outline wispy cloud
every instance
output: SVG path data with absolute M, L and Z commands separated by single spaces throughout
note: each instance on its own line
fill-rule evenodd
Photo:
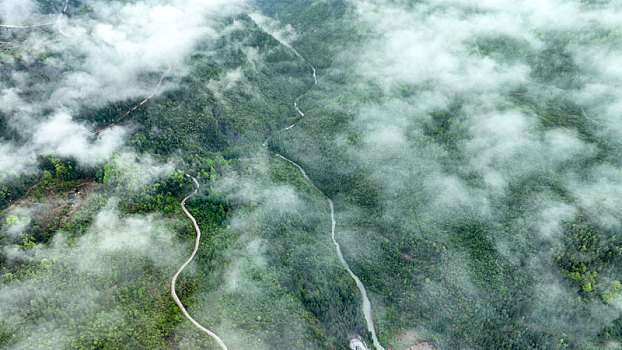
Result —
M 73 117 L 85 107 L 92 109 L 113 102 L 144 98 L 152 94 L 163 73 L 171 66 L 172 70 L 158 92 L 174 87 L 178 77 L 186 74 L 189 55 L 199 42 L 214 42 L 227 27 L 226 19 L 247 9 L 247 0 L 228 1 L 218 0 L 203 1 L 181 0 L 166 2 L 153 0 L 130 3 L 115 1 L 91 1 L 86 14 L 62 19 L 64 35 L 59 35 L 55 28 L 32 31 L 22 30 L 16 33 L 23 46 L 31 49 L 21 51 L 19 61 L 8 56 L 3 81 L 0 85 L 1 110 L 12 129 L 27 139 L 21 143 L 6 143 L 0 146 L 14 151 L 19 157 L 7 157 L 4 166 L 22 171 L 28 169 L 34 155 L 44 152 L 56 152 L 61 155 L 74 157 L 89 164 L 106 159 L 123 145 L 125 132 L 119 128 L 108 130 L 96 138 L 87 135 L 94 126 L 74 121 Z M 19 24 L 30 19 L 36 21 L 41 17 L 32 1 L 4 1 L 0 15 L 5 22 L 12 20 Z M 231 85 L 235 79 L 232 74 L 229 80 Z
M 173 238 L 172 227 L 168 221 L 157 215 L 136 215 L 123 217 L 116 208 L 116 203 L 112 199 L 95 217 L 94 223 L 83 236 L 74 238 L 69 244 L 66 234 L 58 233 L 49 245 L 40 244 L 26 250 L 5 246 L 2 254 L 11 263 L 18 261 L 39 265 L 30 276 L 5 283 L 0 290 L 0 316 L 6 323 L 2 326 L 16 332 L 17 337 L 11 346 L 12 349 L 40 348 L 45 347 L 63 348 L 80 341 L 80 331 L 74 326 L 92 324 L 98 319 L 105 319 L 107 325 L 121 327 L 129 315 L 116 303 L 111 303 L 111 292 L 137 278 L 168 278 L 183 255 Z M 151 276 L 146 276 L 143 268 L 153 269 Z M 47 330 L 35 337 L 30 336 L 42 328 Z M 24 208 L 17 214 L 24 215 Z
M 345 133 L 337 136 L 337 143 L 364 172 L 378 190 L 384 223 L 397 231 L 396 236 L 414 231 L 448 245 L 447 225 L 475 222 L 485 222 L 498 253 L 514 265 L 533 260 L 532 269 L 526 269 L 535 279 L 545 275 L 550 288 L 542 292 L 536 304 L 549 302 L 561 308 L 572 293 L 562 278 L 551 251 L 535 249 L 533 242 L 546 242 L 547 247 L 561 248 L 562 224 L 583 214 L 602 229 L 619 228 L 621 203 L 616 199 L 622 187 L 619 151 L 621 131 L 619 123 L 621 87 L 619 24 L 622 20 L 622 6 L 614 2 L 588 2 L 553 0 L 523 2 L 454 0 L 409 2 L 405 1 L 371 0 L 352 2 L 354 18 L 366 36 L 339 57 L 328 74 L 343 75 L 342 67 L 355 67 L 347 74 L 344 94 L 349 97 L 341 111 L 355 116 Z M 565 313 L 551 314 L 534 307 L 531 315 L 534 329 L 547 329 L 547 323 L 559 321 L 559 331 L 569 333 L 576 331 L 587 338 L 610 320 L 613 315 L 597 302 L 593 306 L 594 323 L 571 324 L 579 305 L 569 301 Z M 472 276 L 454 285 L 468 295 L 476 287 L 467 282 Z M 457 254 L 455 258 L 462 264 L 468 263 L 468 257 Z M 374 246 L 364 245 L 368 249 L 360 254 L 373 255 Z M 457 263 L 449 261 L 445 271 L 453 271 Z M 343 142 L 354 134 L 357 142 Z

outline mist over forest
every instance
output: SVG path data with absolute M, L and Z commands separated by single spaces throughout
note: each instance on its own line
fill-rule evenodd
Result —
M 622 13 L 620 1 L 599 0 L 0 0 L 0 349 L 306 349 L 363 350 L 498 349 L 617 349 L 622 347 Z

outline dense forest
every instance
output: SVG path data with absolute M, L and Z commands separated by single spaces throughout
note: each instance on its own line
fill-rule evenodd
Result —
M 192 2 L 69 0 L 32 0 L 0 8 L 0 173 L 0 349 L 216 349 L 216 344 L 186 320 L 170 296 L 170 279 L 192 249 L 195 233 L 179 202 L 195 189 L 186 174 L 195 176 L 202 188 L 186 205 L 203 232 L 197 257 L 177 281 L 177 292 L 192 317 L 221 336 L 230 349 L 348 349 L 349 339 L 358 335 L 372 348 L 359 289 L 338 258 L 331 237 L 329 198 L 334 201 L 337 238 L 346 261 L 368 291 L 380 343 L 386 348 L 402 350 L 426 340 L 435 349 L 609 349 L 622 342 L 622 246 L 619 196 L 622 192 L 619 123 L 620 72 L 616 67 L 621 41 L 622 6 L 612 1 L 545 0 L 541 6 L 453 1 L 331 0 L 311 1 L 279 0 Z

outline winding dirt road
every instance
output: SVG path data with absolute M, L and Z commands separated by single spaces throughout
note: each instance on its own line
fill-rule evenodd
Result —
M 174 300 L 186 318 L 194 324 L 199 329 L 214 339 L 219 345 L 221 349 L 228 350 L 227 346 L 217 334 L 204 327 L 193 318 L 187 311 L 177 295 L 175 288 L 176 282 L 178 277 L 194 258 L 198 250 L 201 237 L 201 232 L 196 220 L 185 207 L 186 200 L 196 195 L 200 187 L 199 183 L 196 178 L 195 178 L 186 173 L 186 176 L 192 179 L 196 187 L 194 191 L 183 199 L 180 204 L 184 212 L 192 222 L 196 232 L 196 236 L 194 249 L 189 257 L 183 265 L 179 269 L 172 278 L 171 283 L 171 293 Z
M 331 238 L 336 250 L 340 263 L 352 278 L 355 282 L 357 287 L 360 291 L 363 303 L 363 311 L 368 330 L 371 333 L 374 346 L 377 350 L 384 350 L 384 348 L 379 341 L 375 329 L 373 311 L 371 307 L 371 303 L 368 297 L 366 289 L 364 285 L 360 279 L 350 268 L 342 253 L 339 243 L 336 241 L 335 232 L 336 224 L 334 204 L 332 200 L 323 193 L 313 182 L 308 176 L 302 167 L 298 164 L 282 155 L 277 153 L 276 156 L 295 166 L 301 173 L 304 178 L 308 181 L 323 195 L 329 204 L 331 220 Z
M 384 347 L 380 343 L 376 334 L 373 316 L 373 311 L 371 307 L 371 303 L 369 299 L 364 285 L 357 275 L 351 270 L 341 251 L 340 246 L 335 237 L 335 229 L 336 225 L 334 205 L 333 201 L 327 197 L 327 200 L 329 204 L 331 216 L 331 237 L 336 249 L 340 261 L 342 265 L 347 271 L 355 282 L 361 294 L 363 303 L 363 311 L 368 329 L 372 336 L 372 340 L 375 348 L 378 350 L 384 350 Z
M 360 279 L 350 268 L 341 251 L 340 244 L 336 241 L 335 234 L 336 222 L 334 204 L 332 200 L 322 191 L 314 183 L 307 175 L 305 171 L 300 165 L 280 154 L 275 153 L 277 157 L 282 159 L 296 167 L 301 173 L 305 179 L 311 183 L 326 199 L 329 205 L 331 220 L 331 238 L 336 250 L 340 263 L 352 278 L 355 282 L 361 294 L 363 305 L 363 311 L 368 330 L 371 334 L 373 343 L 376 350 L 385 350 L 379 341 L 375 329 L 373 311 L 364 285 Z M 314 87 L 318 84 L 316 68 L 311 64 L 292 46 L 275 38 L 279 42 L 293 51 L 295 55 L 307 64 L 311 68 L 314 81 Z M 299 120 L 305 117 L 304 112 L 298 107 L 298 100 L 313 88 L 311 88 L 301 95 L 295 98 L 293 104 L 295 109 L 300 116 L 300 119 L 282 130 L 289 130 L 293 128 Z M 262 144 L 265 148 L 267 145 L 267 139 Z
M 378 339 L 375 329 L 373 311 L 364 285 L 360 279 L 350 268 L 342 253 L 340 246 L 335 237 L 336 222 L 334 204 L 332 200 L 325 193 L 321 191 L 307 175 L 305 171 L 300 165 L 280 154 L 276 153 L 277 156 L 296 167 L 301 173 L 305 179 L 311 183 L 326 199 L 329 205 L 331 220 L 331 238 L 336 250 L 340 263 L 352 278 L 360 292 L 363 303 L 363 311 L 368 330 L 371 334 L 373 343 L 376 350 L 384 350 Z M 316 70 L 314 66 L 310 64 L 307 60 L 292 47 L 285 44 L 302 60 L 311 67 L 314 81 L 314 86 L 318 84 Z M 298 107 L 298 101 L 304 94 L 297 97 L 294 101 L 294 106 L 301 119 L 305 116 L 304 112 Z M 294 127 L 296 123 L 294 123 L 283 130 L 288 130 Z M 264 146 L 267 144 L 264 141 Z

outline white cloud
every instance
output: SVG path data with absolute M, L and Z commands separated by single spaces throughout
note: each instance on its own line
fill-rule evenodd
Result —
M 263 30 L 268 33 L 280 42 L 291 48 L 292 43 L 297 39 L 298 35 L 295 31 L 293 27 L 289 24 L 284 25 L 279 21 L 263 15 L 257 12 L 249 14 L 249 15 L 256 24 Z
M 25 138 L 24 142 L 0 144 L 2 150 L 0 171 L 25 171 L 30 168 L 36 155 L 51 152 L 64 156 L 71 156 L 88 165 L 107 159 L 121 148 L 126 132 L 121 127 L 113 127 L 94 137 L 89 133 L 95 126 L 73 121 L 74 115 L 84 107 L 95 108 L 113 102 L 144 98 L 153 94 L 160 76 L 171 66 L 170 76 L 179 76 L 186 73 L 187 58 L 198 42 L 213 41 L 227 28 L 223 20 L 247 9 L 247 0 L 180 0 L 168 1 L 150 0 L 131 2 L 95 0 L 89 3 L 90 13 L 62 19 L 63 36 L 55 27 L 43 30 L 21 32 L 29 49 L 21 52 L 21 64 L 28 67 L 22 70 L 9 61 L 7 67 L 10 72 L 0 86 L 0 111 L 6 114 L 9 126 Z M 14 0 L 1 2 L 0 14 L 30 16 L 32 21 L 41 21 L 33 11 L 34 1 Z M 239 72 L 231 72 L 225 79 L 225 88 L 242 79 Z M 171 87 L 172 83 L 164 82 L 158 92 Z M 40 62 L 42 56 L 48 57 Z
M 30 16 L 36 13 L 37 7 L 37 2 L 33 0 L 3 0 L 0 4 L 0 17 L 4 23 L 8 24 L 17 25 L 22 25 L 25 20 Z
M 49 152 L 63 156 L 74 157 L 81 162 L 87 164 L 95 164 L 107 159 L 112 153 L 120 148 L 122 143 L 122 137 L 126 131 L 117 127 L 113 127 L 102 132 L 100 136 L 93 142 L 89 142 L 90 132 L 85 125 L 75 123 L 68 114 L 62 112 L 55 115 L 49 120 L 38 125 L 33 135 L 32 141 L 38 152 Z

